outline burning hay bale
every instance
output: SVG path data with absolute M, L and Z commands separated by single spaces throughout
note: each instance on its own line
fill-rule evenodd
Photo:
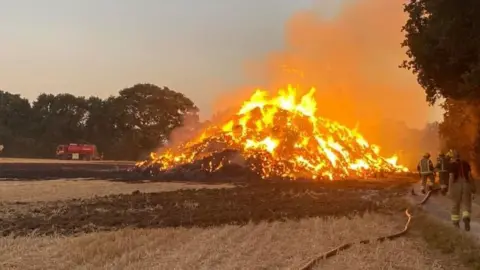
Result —
M 316 115 L 316 103 L 313 97 L 314 89 L 298 100 L 296 90 L 290 85 L 287 90 L 282 90 L 274 97 L 268 97 L 267 93 L 259 90 L 246 102 L 232 119 L 220 126 L 210 126 L 200 136 L 177 147 L 169 148 L 158 154 L 152 153 L 149 160 L 137 163 L 137 171 L 167 179 L 177 179 L 200 180 L 211 177 L 227 177 L 234 176 L 264 178 L 315 179 L 356 178 L 386 172 L 404 172 L 408 171 L 405 167 L 396 164 L 397 157 L 385 158 L 380 155 L 378 146 L 369 144 L 357 130 L 352 130 L 336 122 Z
M 137 165 L 137 171 L 149 176 L 164 180 L 204 180 L 208 178 L 221 178 L 238 177 L 255 178 L 259 175 L 249 169 L 245 160 L 238 151 L 229 149 L 227 149 L 220 152 L 213 152 L 203 158 L 195 160 L 189 163 L 185 163 L 166 168 L 162 168 L 162 164 L 155 160 L 151 160 L 141 165 Z

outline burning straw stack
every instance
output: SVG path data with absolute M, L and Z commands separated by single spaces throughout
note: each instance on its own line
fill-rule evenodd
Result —
M 285 90 L 279 90 L 277 96 L 269 97 L 268 93 L 258 90 L 229 121 L 219 126 L 213 126 L 207 129 L 199 136 L 179 146 L 166 149 L 160 154 L 152 154 L 151 159 L 137 164 L 136 171 L 156 178 L 176 180 L 202 180 L 208 178 L 227 178 L 232 177 L 274 179 L 321 179 L 360 178 L 384 172 L 404 172 L 409 170 L 397 163 L 397 157 L 386 158 L 380 155 L 378 146 L 368 143 L 356 129 L 352 130 L 334 121 L 316 115 L 316 102 L 313 95 L 314 89 L 298 99 L 296 89 L 290 86 Z
M 134 171 L 155 179 L 162 180 L 174 180 L 201 181 L 209 179 L 216 179 L 223 180 L 235 178 L 250 179 L 261 179 L 260 174 L 254 170 L 259 167 L 252 158 L 248 159 L 244 158 L 239 150 L 229 148 L 220 151 L 207 154 L 203 153 L 204 157 L 196 160 L 190 163 L 180 164 L 171 168 L 163 169 L 163 166 L 156 161 L 150 160 L 145 161 L 135 167 Z

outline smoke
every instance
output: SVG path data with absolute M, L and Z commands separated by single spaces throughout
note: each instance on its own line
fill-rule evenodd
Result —
M 199 121 L 198 111 L 187 111 L 183 116 L 181 125 L 173 129 L 170 133 L 168 139 L 169 140 L 163 143 L 168 147 L 176 146 L 181 144 L 194 138 L 199 133 L 203 126 Z M 156 151 L 161 153 L 162 149 L 161 148 Z
M 415 76 L 408 71 L 398 67 L 406 57 L 404 49 L 400 45 L 403 39 L 402 27 L 406 19 L 403 9 L 404 0 L 351 0 L 347 2 L 334 18 L 327 18 L 320 14 L 324 5 L 320 1 L 311 9 L 296 13 L 285 23 L 285 42 L 283 50 L 271 53 L 263 59 L 247 61 L 246 72 L 249 79 L 248 86 L 255 85 L 269 91 L 291 84 L 307 92 L 311 86 L 317 88 L 316 97 L 320 115 L 335 120 L 352 128 L 357 126 L 367 139 L 385 148 L 419 153 L 438 149 L 438 145 L 419 145 L 424 135 L 413 132 L 411 128 L 424 128 L 430 117 L 431 110 L 426 103 L 424 92 L 417 83 Z M 246 87 L 220 98 L 216 108 L 221 110 L 229 106 L 237 106 L 251 94 L 255 87 Z M 412 133 L 418 134 L 413 138 Z

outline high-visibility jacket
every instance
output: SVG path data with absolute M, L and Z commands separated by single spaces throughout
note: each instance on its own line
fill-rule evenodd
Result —
M 448 157 L 438 157 L 437 160 L 436 168 L 438 171 L 439 172 L 448 172 L 450 161 Z
M 427 158 L 422 158 L 417 166 L 417 169 L 420 174 L 425 175 L 432 174 L 434 170 L 433 164 L 431 160 Z

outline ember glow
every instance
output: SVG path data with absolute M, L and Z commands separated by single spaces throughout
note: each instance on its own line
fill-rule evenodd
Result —
M 314 98 L 315 89 L 311 89 L 308 93 L 299 97 L 296 89 L 290 85 L 285 89 L 280 89 L 276 96 L 269 96 L 267 92 L 258 90 L 243 105 L 231 120 L 220 126 L 214 126 L 207 129 L 197 138 L 177 147 L 166 149 L 159 154 L 151 153 L 151 160 L 138 163 L 137 166 L 156 166 L 161 170 L 167 170 L 183 164 L 191 163 L 204 158 L 216 152 L 227 150 L 235 150 L 246 160 L 246 164 L 263 178 L 280 177 L 295 179 L 299 178 L 322 179 L 356 178 L 377 172 L 405 172 L 409 170 L 403 166 L 398 165 L 396 156 L 388 158 L 380 156 L 380 147 L 368 143 L 358 131 L 350 129 L 336 122 L 317 115 L 317 104 Z M 205 165 L 205 171 L 212 172 L 217 171 L 232 160 L 223 160 L 214 164 L 210 162 Z

